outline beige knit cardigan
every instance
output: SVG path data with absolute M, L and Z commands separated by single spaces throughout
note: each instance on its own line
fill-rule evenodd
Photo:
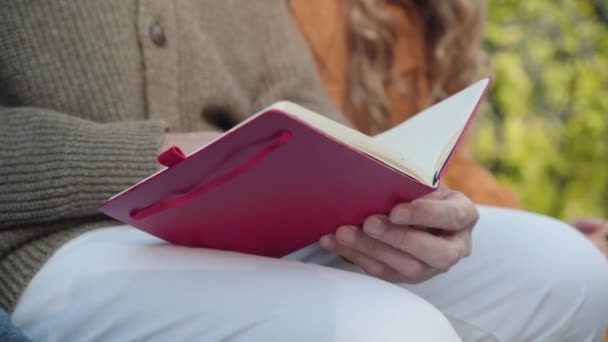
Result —
M 0 0 L 0 307 L 11 312 L 32 277 L 54 251 L 82 232 L 113 223 L 98 213 L 96 207 L 101 202 L 153 172 L 157 166 L 155 160 L 162 134 L 168 130 L 175 132 L 227 129 L 262 108 L 278 100 L 290 100 L 342 121 L 318 81 L 309 51 L 293 21 L 284 0 L 52 0 L 38 1 Z

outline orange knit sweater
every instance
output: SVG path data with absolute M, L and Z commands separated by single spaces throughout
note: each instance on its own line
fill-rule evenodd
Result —
M 313 51 L 318 70 L 327 90 L 340 110 L 348 115 L 346 103 L 347 81 L 347 67 L 350 56 L 346 37 L 347 33 L 347 25 L 342 6 L 342 0 L 290 0 L 291 8 L 296 22 Z M 409 118 L 432 103 L 430 96 L 430 83 L 427 77 L 423 22 L 420 14 L 415 11 L 407 12 L 387 3 L 393 15 L 397 37 L 393 72 L 405 78 L 414 87 L 406 92 L 388 84 L 386 89 L 391 113 L 390 124 L 395 125 Z M 465 144 L 453 160 L 443 178 L 442 183 L 450 188 L 463 192 L 477 203 L 482 204 L 511 207 L 519 207 L 518 198 L 511 190 L 499 184 L 489 171 L 485 169 L 472 159 L 469 146 Z

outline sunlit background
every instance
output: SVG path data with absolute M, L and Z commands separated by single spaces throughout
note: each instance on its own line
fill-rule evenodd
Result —
M 503 1 L 489 1 L 489 15 L 485 48 L 490 54 L 496 79 L 489 101 L 478 122 L 475 152 L 479 160 L 490 168 L 502 182 L 511 186 L 519 195 L 526 209 L 568 219 L 583 215 L 608 216 L 608 0 L 536 0 L 532 1 L 507 0 Z

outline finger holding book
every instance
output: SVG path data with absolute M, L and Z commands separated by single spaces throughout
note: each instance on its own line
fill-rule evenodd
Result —
M 340 227 L 334 235 L 327 235 L 321 239 L 321 244 L 324 248 L 337 253 L 353 262 L 370 274 L 389 281 L 398 282 L 415 283 L 423 281 L 448 270 L 459 261 L 471 253 L 471 231 L 478 219 L 478 215 L 475 205 L 465 196 L 460 193 L 442 188 L 430 194 L 410 203 L 399 204 L 392 210 L 389 216 L 381 215 L 370 216 L 361 227 L 349 226 Z

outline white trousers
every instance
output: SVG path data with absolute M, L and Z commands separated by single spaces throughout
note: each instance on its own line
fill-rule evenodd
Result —
M 12 316 L 13 322 L 35 341 L 379 341 L 566 341 L 599 341 L 608 322 L 608 262 L 579 232 L 560 222 L 540 215 L 497 208 L 480 207 L 481 218 L 473 233 L 473 254 L 448 272 L 418 285 L 395 285 L 364 275 L 355 267 L 313 245 L 282 260 L 219 251 L 171 246 L 137 230 L 124 226 L 112 227 L 87 233 L 68 243 L 55 253 L 27 287 Z

